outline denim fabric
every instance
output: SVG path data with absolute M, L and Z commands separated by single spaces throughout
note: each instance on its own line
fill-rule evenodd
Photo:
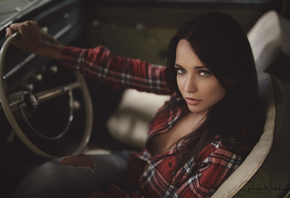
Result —
M 62 159 L 55 159 L 47 162 L 36 168 L 26 176 L 15 191 L 13 198 L 62 198 L 66 197 L 73 198 L 85 198 L 92 192 L 96 190 L 107 190 L 111 184 L 119 185 L 124 181 L 127 175 L 127 163 L 130 152 L 128 151 L 124 151 L 120 152 L 115 152 L 111 154 L 99 155 L 88 155 L 93 160 L 94 166 L 93 168 L 87 167 L 77 167 L 69 165 L 64 165 L 60 163 Z

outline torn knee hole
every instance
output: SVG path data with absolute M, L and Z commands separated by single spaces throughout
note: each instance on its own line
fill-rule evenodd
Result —
M 65 158 L 60 161 L 60 164 L 65 165 L 77 167 L 84 167 L 93 169 L 95 165 L 94 162 L 91 157 L 90 157 L 86 155 L 75 155 L 77 156 L 73 156 L 67 157 Z

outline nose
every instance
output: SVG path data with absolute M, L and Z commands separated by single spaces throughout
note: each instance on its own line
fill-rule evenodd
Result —
M 184 90 L 185 91 L 189 93 L 193 93 L 197 91 L 197 83 L 194 77 L 190 76 L 189 75 L 186 79 L 185 83 Z

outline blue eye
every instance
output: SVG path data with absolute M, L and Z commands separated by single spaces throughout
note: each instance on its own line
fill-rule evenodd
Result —
M 211 76 L 212 73 L 210 71 L 206 70 L 202 70 L 198 72 L 200 73 L 199 74 L 203 77 L 207 77 Z
M 179 74 L 184 74 L 186 71 L 184 69 L 180 68 L 175 68 L 178 75 Z

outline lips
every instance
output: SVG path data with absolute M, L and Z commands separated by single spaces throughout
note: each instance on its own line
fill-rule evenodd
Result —
M 192 98 L 186 97 L 185 100 L 188 105 L 193 105 L 193 106 L 197 105 L 202 101 L 194 98 Z

